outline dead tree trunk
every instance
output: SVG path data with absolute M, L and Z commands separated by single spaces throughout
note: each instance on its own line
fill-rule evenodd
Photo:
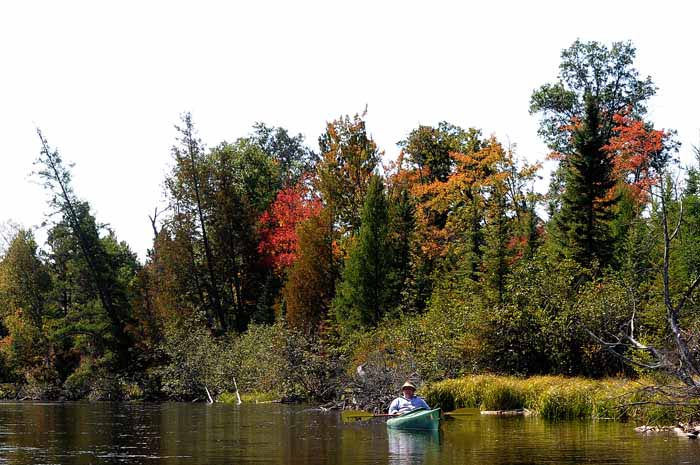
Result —
M 658 185 L 649 192 L 659 203 L 659 210 L 663 240 L 663 261 L 662 265 L 663 299 L 665 311 L 665 318 L 668 324 L 669 338 L 672 342 L 670 350 L 641 343 L 634 334 L 636 313 L 634 296 L 632 296 L 633 311 L 628 326 L 628 330 L 618 335 L 617 340 L 613 342 L 603 340 L 600 336 L 587 329 L 587 333 L 605 348 L 628 363 L 642 368 L 665 372 L 679 380 L 689 389 L 692 396 L 696 396 L 700 390 L 700 361 L 691 355 L 696 347 L 689 347 L 692 342 L 686 337 L 680 323 L 680 316 L 687 303 L 700 284 L 700 276 L 695 276 L 675 302 L 671 292 L 671 257 L 672 245 L 678 237 L 683 221 L 683 201 L 679 200 L 678 218 L 672 228 L 669 224 L 669 209 L 667 193 L 667 181 L 661 178 Z M 646 353 L 651 357 L 651 361 L 645 362 L 626 356 L 618 351 L 620 347 Z M 682 397 L 687 397 L 689 392 L 685 392 Z

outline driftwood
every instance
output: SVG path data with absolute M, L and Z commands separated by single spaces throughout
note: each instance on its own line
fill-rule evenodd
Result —
M 513 410 L 503 410 L 481 411 L 480 413 L 481 415 L 498 416 L 527 416 L 532 415 L 531 411 L 527 409 L 517 409 Z
M 420 387 L 421 381 L 420 376 L 413 371 L 413 363 L 396 354 L 375 353 L 364 363 L 357 367 L 340 400 L 344 402 L 343 409 L 355 409 L 368 411 L 374 413 L 385 413 L 391 401 L 397 397 L 401 386 L 409 378 L 416 386 Z

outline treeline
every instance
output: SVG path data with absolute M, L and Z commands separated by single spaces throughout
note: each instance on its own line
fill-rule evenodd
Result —
M 31 231 L 16 228 L 0 261 L 0 377 L 21 390 L 10 395 L 47 398 L 201 398 L 234 390 L 234 376 L 242 392 L 262 391 L 320 399 L 338 398 L 347 389 L 379 391 L 412 374 L 431 381 L 476 372 L 605 376 L 657 367 L 674 374 L 698 351 L 678 352 L 678 340 L 691 349 L 697 342 L 695 288 L 700 269 L 700 173 L 696 167 L 679 171 L 673 132 L 658 130 L 646 117 L 646 104 L 657 90 L 650 78 L 641 78 L 634 66 L 635 48 L 629 43 L 576 42 L 562 53 L 558 79 L 532 92 L 530 112 L 540 118 L 540 131 L 556 163 L 547 195 L 535 191 L 541 164 L 528 164 L 509 146 L 475 128 L 465 129 L 447 122 L 414 128 L 398 144 L 401 154 L 386 166 L 361 114 L 329 122 L 315 149 L 284 129 L 257 124 L 248 136 L 207 149 L 198 136 L 190 113 L 182 116 L 165 186 L 168 205 L 151 216 L 153 245 L 144 264 L 110 229 L 96 220 L 88 203 L 73 191 L 69 166 L 39 133 L 42 148 L 36 175 L 53 195 L 47 242 L 39 248 Z M 669 305 L 679 310 L 669 317 Z

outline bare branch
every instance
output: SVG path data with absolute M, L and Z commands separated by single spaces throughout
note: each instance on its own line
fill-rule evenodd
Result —
M 670 237 L 668 241 L 673 241 L 679 232 L 682 224 L 683 214 L 684 213 L 683 202 L 679 202 L 679 215 L 678 220 L 673 232 Z
M 676 307 L 676 312 L 680 313 L 684 307 L 687 301 L 691 296 L 700 283 L 700 275 L 697 275 L 691 284 L 684 293 L 681 299 Z
M 587 328 L 583 329 L 599 344 L 606 350 L 631 365 L 653 370 L 657 370 L 663 368 L 664 364 L 660 361 L 654 364 L 646 363 L 633 359 L 615 350 L 619 346 L 625 344 L 617 343 L 611 343 L 604 341 Z M 633 349 L 636 349 L 650 352 L 654 350 L 643 346 L 639 347 L 634 346 Z
M 159 232 L 157 228 L 157 220 L 158 216 L 167 211 L 171 208 L 170 206 L 166 206 L 166 207 L 159 211 L 158 207 L 155 207 L 153 216 L 149 215 L 148 216 L 149 220 L 151 223 L 152 228 L 154 235 L 154 240 L 156 240 L 158 236 Z

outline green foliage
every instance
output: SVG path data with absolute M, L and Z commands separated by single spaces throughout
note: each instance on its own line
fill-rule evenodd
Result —
M 325 133 L 319 137 L 319 145 L 321 153 L 321 160 L 317 167 L 315 183 L 323 201 L 331 213 L 333 225 L 339 230 L 340 236 L 356 231 L 360 224 L 360 213 L 371 177 L 381 159 L 381 153 L 367 131 L 363 113 L 352 118 L 345 116 L 327 124 Z
M 357 364 L 376 359 L 383 360 L 407 375 L 415 371 L 425 380 L 434 380 L 457 376 L 466 372 L 471 372 L 482 365 L 482 346 L 477 337 L 481 314 L 474 309 L 480 308 L 477 301 L 472 300 L 467 289 L 460 293 L 453 293 L 449 287 L 455 283 L 444 282 L 440 286 L 440 291 L 435 293 L 432 298 L 429 311 L 422 315 L 390 315 L 374 330 L 362 333 L 347 341 L 352 358 Z
M 234 340 L 230 350 L 235 361 L 235 373 L 242 398 L 263 400 L 271 398 L 277 399 L 286 397 L 320 401 L 326 401 L 335 398 L 344 386 L 344 359 L 342 353 L 335 347 L 324 341 L 316 335 L 290 328 L 279 322 L 273 325 L 253 325 L 244 333 Z
M 7 336 L 5 343 L 0 345 L 4 361 L 14 369 L 13 377 L 22 376 L 27 371 L 43 363 L 50 366 L 50 346 L 47 328 L 50 316 L 46 303 L 51 286 L 51 280 L 47 268 L 38 256 L 37 246 L 31 233 L 20 229 L 10 243 L 6 253 L 0 264 L 0 317 Z
M 200 321 L 189 321 L 186 326 L 174 327 L 168 329 L 161 349 L 167 360 L 160 370 L 160 375 L 163 392 L 173 398 L 185 400 L 197 398 L 201 400 L 207 399 L 206 389 L 214 397 L 225 391 L 235 391 L 233 384 L 233 377 L 235 373 L 235 360 L 231 350 L 231 345 L 224 340 L 216 340 Z
M 362 211 L 360 231 L 351 248 L 343 272 L 342 280 L 338 287 L 336 296 L 333 302 L 333 309 L 336 320 L 347 330 L 373 327 L 380 321 L 383 315 L 398 304 L 398 287 L 396 282 L 397 276 L 393 266 L 392 248 L 389 241 L 388 210 L 383 184 L 379 176 L 375 175 L 370 182 Z
M 288 387 L 285 377 L 286 362 L 285 358 L 286 336 L 287 331 L 281 323 L 271 325 L 250 325 L 247 331 L 234 339 L 230 350 L 234 354 L 236 367 L 235 372 L 237 384 L 242 397 L 253 392 L 271 393 L 278 398 L 285 394 Z
M 34 400 L 57 400 L 61 394 L 60 386 L 60 382 L 57 371 L 51 367 L 41 366 L 36 366 L 27 370 L 24 374 L 25 378 L 25 382 L 18 393 L 18 397 L 23 398 L 28 398 Z
M 540 113 L 542 117 L 539 132 L 553 151 L 564 154 L 569 154 L 575 151 L 572 142 L 572 125 L 576 119 L 583 120 L 586 113 L 587 94 L 594 98 L 601 118 L 600 123 L 601 138 L 605 140 L 610 138 L 614 125 L 613 116 L 628 110 L 635 116 L 643 116 L 646 112 L 645 102 L 656 93 L 656 88 L 650 77 L 639 79 L 639 72 L 633 66 L 636 50 L 631 42 L 614 42 L 610 48 L 595 41 L 583 42 L 576 40 L 569 48 L 562 51 L 557 83 L 543 85 L 531 94 L 530 113 Z
M 444 121 L 439 123 L 437 127 L 426 126 L 422 125 L 411 131 L 405 140 L 399 142 L 398 146 L 408 155 L 409 162 L 417 167 L 423 180 L 428 183 L 437 180 L 445 182 L 454 169 L 454 160 L 450 152 L 465 153 L 472 153 L 478 151 L 481 147 L 481 131 L 474 128 L 464 129 Z
M 10 383 L 0 383 L 0 400 L 12 400 L 16 398 L 18 394 L 17 385 Z
M 287 130 L 280 127 L 270 127 L 261 122 L 254 125 L 254 130 L 251 140 L 258 145 L 277 165 L 280 178 L 280 185 L 284 187 L 293 187 L 305 176 L 313 171 L 319 158 L 317 154 L 304 145 L 304 137 L 300 134 L 291 137 Z
M 564 255 L 587 267 L 597 263 L 604 266 L 610 262 L 614 251 L 610 223 L 613 217 L 613 207 L 618 199 L 612 193 L 616 182 L 612 172 L 612 159 L 602 150 L 606 142 L 600 131 L 599 105 L 592 94 L 586 93 L 584 118 L 580 128 L 574 132 L 573 151 L 566 159 L 566 174 L 561 209 L 555 217 L 553 231 Z
M 109 364 L 103 359 L 94 360 L 96 359 L 85 358 L 81 362 L 80 366 L 66 379 L 63 385 L 63 393 L 67 398 L 72 400 L 87 399 L 96 401 L 99 400 L 119 400 L 131 398 L 131 396 L 140 394 L 140 389 L 125 384 L 121 377 L 111 372 Z
M 283 379 L 289 382 L 288 393 L 297 395 L 309 400 L 320 401 L 328 401 L 338 398 L 346 383 L 345 372 L 345 361 L 343 353 L 337 348 L 327 343 L 318 336 L 296 331 L 291 331 L 286 334 L 284 353 L 286 363 Z

